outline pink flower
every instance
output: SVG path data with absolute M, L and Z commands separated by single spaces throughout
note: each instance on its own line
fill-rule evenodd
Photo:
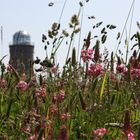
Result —
M 132 68 L 131 70 L 131 74 L 132 74 L 134 78 L 140 78 L 140 69 Z
M 64 100 L 65 94 L 65 92 L 61 90 L 61 92 L 59 94 L 59 99 L 60 101 Z
M 60 129 L 60 130 L 57 140 L 68 140 L 68 131 L 66 125 L 62 125 Z
M 52 96 L 52 102 L 55 103 L 56 103 L 56 102 L 58 99 L 58 97 L 56 93 L 55 92 Z
M 101 74 L 102 74 L 103 70 L 102 65 L 100 64 L 90 64 L 88 71 L 89 75 L 93 76 L 97 76 Z
M 36 139 L 35 135 L 33 135 L 29 137 L 28 140 L 36 140 Z
M 29 125 L 27 125 L 23 127 L 22 130 L 22 131 L 26 133 L 30 133 L 31 131 L 31 129 Z
M 33 135 L 29 137 L 28 140 L 36 140 L 37 139 L 35 135 Z M 42 136 L 41 140 L 45 140 L 44 136 L 43 138 Z
M 124 64 L 120 64 L 119 66 L 118 64 L 116 68 L 117 72 L 121 73 L 125 72 L 125 65 Z
M 84 62 L 85 62 L 92 59 L 93 51 L 93 49 L 88 49 L 86 50 L 82 50 L 81 52 L 81 56 Z
M 41 140 L 45 140 L 45 138 L 43 136 Z
M 63 120 L 64 121 L 70 118 L 70 114 L 68 113 L 64 114 L 61 114 L 60 116 L 60 120 Z
M 53 104 L 53 105 L 50 106 L 50 112 L 55 116 L 58 112 L 58 107 L 57 106 Z
M 113 80 L 117 80 L 117 78 L 115 74 L 113 73 L 110 74 L 110 79 Z
M 6 88 L 7 86 L 7 81 L 5 79 L 1 79 L 0 82 L 0 88 Z
M 24 91 L 27 89 L 28 85 L 25 81 L 21 81 L 16 85 L 18 86 L 16 86 L 19 90 Z
M 93 134 L 101 137 L 103 137 L 106 133 L 107 135 L 107 131 L 106 128 L 100 128 L 95 130 L 94 129 Z
M 45 97 L 46 95 L 46 88 L 43 88 L 39 87 L 41 88 L 36 89 L 35 94 L 36 96 L 41 97 Z
M 127 134 L 128 140 L 135 140 L 134 135 L 132 132 L 130 132 Z

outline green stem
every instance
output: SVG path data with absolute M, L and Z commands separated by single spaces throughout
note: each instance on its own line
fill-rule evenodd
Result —
M 53 53 L 54 56 L 56 52 L 62 43 L 64 39 L 64 37 L 58 44 L 54 52 Z
M 70 51 L 73 39 L 74 35 L 74 30 L 72 33 L 70 42 L 67 55 L 66 59 L 66 63 L 67 62 Z M 75 28 L 74 27 L 74 29 L 75 29 Z
M 80 33 L 79 33 L 79 40 L 78 40 L 78 53 L 77 53 L 77 61 L 79 57 L 79 52 L 80 52 L 80 41 L 81 41 L 81 33 L 83 32 L 80 30 Z M 83 25 L 83 13 L 84 13 L 84 5 L 85 3 L 83 5 L 83 8 L 82 8 L 82 14 L 81 14 L 81 26 L 80 26 L 82 30 L 82 25 Z M 85 1 L 84 1 L 85 2 Z
M 71 33 L 71 37 L 69 46 L 67 55 L 66 60 L 65 64 L 67 62 L 70 51 L 73 40 L 75 32 L 76 26 L 78 25 L 74 25 L 72 35 Z M 78 19 L 79 17 L 81 12 L 81 8 L 80 7 L 78 14 Z

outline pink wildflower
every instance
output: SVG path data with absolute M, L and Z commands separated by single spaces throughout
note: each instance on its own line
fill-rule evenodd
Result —
M 140 78 L 140 69 L 132 68 L 131 73 L 132 74 L 134 78 Z
M 58 107 L 57 106 L 53 104 L 52 106 L 51 104 L 50 110 L 53 115 L 56 115 L 58 112 Z
M 86 50 L 82 50 L 81 52 L 81 56 L 84 62 L 85 62 L 92 59 L 93 49 L 90 49 Z
M 56 102 L 58 99 L 58 97 L 56 93 L 55 92 L 52 96 L 52 102 L 55 103 L 56 103 Z
M 29 137 L 28 140 L 36 140 L 37 139 L 35 135 L 33 135 Z M 43 138 L 42 136 L 41 140 L 45 140 L 44 136 Z
M 28 85 L 25 81 L 21 81 L 16 85 L 18 86 L 16 86 L 19 90 L 24 91 L 27 89 Z
M 43 136 L 41 140 L 45 140 L 45 138 Z
M 117 78 L 115 74 L 113 73 L 110 74 L 110 79 L 114 81 L 118 79 Z
M 62 125 L 60 129 L 60 132 L 58 137 L 57 140 L 68 140 L 68 133 L 66 125 Z
M 31 129 L 29 125 L 27 125 L 22 128 L 23 132 L 28 133 L 32 132 L 31 131 Z
M 28 140 L 36 140 L 36 139 L 35 135 L 33 135 L 29 137 Z
M 46 95 L 46 88 L 43 88 L 39 87 L 41 88 L 36 89 L 35 94 L 36 96 L 41 97 L 45 97 Z
M 7 86 L 7 81 L 5 79 L 1 79 L 3 80 L 0 80 L 0 88 L 6 88 Z
M 107 131 L 106 128 L 100 128 L 95 130 L 94 129 L 93 134 L 101 137 L 103 137 L 106 133 L 107 135 Z
M 128 140 L 135 140 L 134 135 L 132 132 L 129 132 L 127 136 L 128 138 Z
M 64 100 L 65 94 L 65 92 L 61 90 L 61 92 L 59 94 L 59 99 L 60 101 Z
M 125 65 L 124 64 L 120 64 L 119 66 L 118 64 L 116 68 L 117 72 L 121 73 L 125 72 Z
M 66 121 L 65 120 L 69 119 L 70 115 L 71 114 L 67 113 L 65 114 L 61 114 L 60 116 L 60 120 Z
M 90 64 L 88 71 L 89 75 L 93 76 L 97 76 L 101 74 L 102 74 L 103 69 L 101 64 Z

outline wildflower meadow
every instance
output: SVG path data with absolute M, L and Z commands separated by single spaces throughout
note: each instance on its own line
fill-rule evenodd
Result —
M 0 61 L 1 72 L 0 79 L 0 140 L 140 140 L 140 32 L 140 24 L 137 22 L 136 24 L 138 31 L 132 35 L 130 39 L 122 40 L 122 33 L 118 33 L 116 36 L 116 41 L 118 42 L 118 46 L 115 51 L 110 52 L 106 49 L 101 49 L 108 38 L 108 32 L 117 30 L 117 25 L 107 24 L 107 25 L 102 22 L 97 22 L 93 27 L 92 31 L 87 31 L 88 33 L 86 37 L 81 39 L 81 46 L 72 46 L 75 39 L 81 32 L 81 23 L 80 10 L 75 14 L 74 14 L 68 22 L 69 28 L 70 30 L 61 29 L 61 23 L 54 22 L 46 34 L 42 34 L 42 41 L 46 55 L 44 59 L 42 60 L 37 57 L 30 64 L 30 66 L 35 68 L 28 72 L 24 71 L 22 61 L 17 69 L 11 64 L 5 65 L 3 62 L 4 56 Z M 65 40 L 69 40 L 66 43 L 66 57 L 63 62 L 64 66 L 60 67 L 58 59 L 56 63 L 56 55 L 63 55 L 58 53 L 58 50 L 65 45 Z M 122 53 L 120 45 L 120 42 L 126 46 L 126 52 Z M 94 35 L 94 29 L 98 30 L 101 33 L 97 36 Z M 79 8 L 81 8 L 85 5 L 80 1 Z M 48 47 L 52 48 L 51 53 L 48 55 Z M 131 46 L 127 45 L 129 41 L 133 42 Z

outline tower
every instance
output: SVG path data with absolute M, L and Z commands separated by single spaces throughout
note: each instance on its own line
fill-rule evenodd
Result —
M 12 45 L 9 45 L 10 55 L 10 61 L 9 63 L 13 65 L 13 67 L 19 71 L 24 71 L 26 73 L 30 73 L 28 72 L 33 71 L 32 64 L 31 62 L 33 61 L 34 46 L 31 42 L 31 39 L 29 33 L 25 31 L 20 31 L 16 32 L 13 36 L 13 40 Z

